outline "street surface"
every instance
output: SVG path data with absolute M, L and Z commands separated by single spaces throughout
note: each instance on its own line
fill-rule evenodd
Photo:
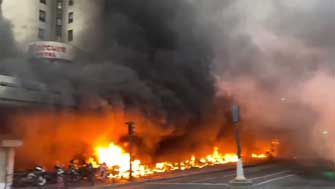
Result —
M 275 163 L 259 165 L 245 168 L 245 176 L 253 182 L 252 186 L 231 186 L 230 181 L 235 178 L 235 170 L 230 168 L 226 169 L 216 167 L 202 171 L 204 170 L 192 172 L 193 171 L 185 171 L 185 173 L 171 173 L 173 176 L 166 175 L 162 177 L 155 178 L 151 180 L 137 181 L 133 183 L 121 184 L 117 184 L 106 186 L 99 186 L 89 187 L 84 185 L 70 188 L 85 189 L 111 189 L 115 188 L 122 189 L 211 189 L 234 188 L 268 188 L 272 189 L 281 188 L 307 188 L 305 189 L 314 188 L 335 188 L 335 178 L 330 178 L 325 176 L 325 172 L 312 167 L 306 168 L 299 167 L 294 163 L 284 163 Z M 45 188 L 51 189 L 56 188 L 55 186 L 46 186 Z
M 180 177 L 171 179 L 148 182 L 140 184 L 116 187 L 122 189 L 211 189 L 234 188 L 283 188 L 335 188 L 335 180 L 328 179 L 317 174 L 313 174 L 313 171 L 309 170 L 305 170 L 299 167 L 293 167 L 292 165 L 274 164 L 268 164 L 270 165 L 265 165 L 247 168 L 245 170 L 245 176 L 253 181 L 253 186 L 242 187 L 230 186 L 229 181 L 235 178 L 235 171 L 228 171 L 209 173 L 205 173 L 197 175 Z M 113 187 L 105 187 L 106 189 Z

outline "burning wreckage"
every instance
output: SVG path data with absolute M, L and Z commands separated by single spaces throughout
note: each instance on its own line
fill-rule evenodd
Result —
M 129 180 L 145 178 L 159 174 L 180 170 L 184 170 L 198 168 L 203 168 L 208 166 L 221 165 L 237 162 L 239 157 L 234 153 L 221 153 L 218 147 L 214 147 L 213 152 L 203 157 L 197 157 L 193 155 L 188 159 L 180 162 L 158 162 L 153 165 L 142 164 L 140 159 L 130 160 L 131 155 L 121 147 L 111 142 L 109 145 L 103 146 L 98 146 L 94 149 L 96 153 L 85 161 L 77 159 L 71 160 L 66 171 L 64 166 L 59 164 L 55 165 L 53 172 L 48 173 L 43 167 L 37 166 L 30 172 L 26 174 L 16 176 L 14 182 L 14 186 L 18 187 L 23 186 L 43 186 L 49 183 L 55 183 L 63 185 L 80 182 L 82 180 L 86 180 L 94 186 L 96 180 L 106 183 L 111 183 L 124 182 Z M 262 154 L 258 154 L 252 153 L 249 158 L 256 160 L 267 160 L 273 157 L 269 152 Z
M 94 184 L 96 180 L 109 183 L 127 182 L 128 180 L 150 178 L 158 175 L 176 171 L 181 171 L 191 169 L 198 169 L 210 166 L 223 165 L 237 162 L 238 158 L 235 152 L 234 144 L 224 143 L 223 145 L 218 142 L 216 146 L 203 146 L 200 144 L 208 141 L 199 142 L 194 150 L 173 147 L 171 151 L 164 155 L 149 151 L 157 150 L 157 145 L 150 149 L 153 140 L 157 140 L 158 131 L 162 133 L 167 133 L 172 131 L 165 131 L 155 126 L 151 122 L 140 117 L 131 117 L 127 114 L 116 111 L 110 114 L 106 117 L 101 116 L 88 118 L 82 115 L 79 118 L 68 113 L 55 116 L 54 113 L 50 114 L 36 114 L 16 116 L 16 123 L 24 124 L 34 122 L 35 126 L 30 127 L 26 132 L 23 139 L 26 143 L 24 147 L 18 150 L 17 163 L 17 168 L 25 172 L 25 168 L 33 167 L 34 165 L 39 164 L 36 168 L 27 174 L 17 174 L 14 184 L 17 186 L 34 185 L 44 185 L 48 183 L 79 183 L 84 179 Z M 272 158 L 275 153 L 279 141 L 274 140 L 271 144 L 263 143 L 260 149 L 248 149 L 247 145 L 241 156 L 248 162 L 263 162 Z M 136 131 L 127 129 L 124 121 L 130 119 L 136 120 Z M 51 129 L 45 125 L 53 124 L 56 120 L 59 126 Z M 103 126 L 109 124 L 109 129 Z M 30 149 L 35 149 L 34 154 Z M 39 142 L 35 141 L 37 137 Z

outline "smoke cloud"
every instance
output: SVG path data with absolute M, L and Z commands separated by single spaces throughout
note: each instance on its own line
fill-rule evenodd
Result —
M 310 157 L 324 156 L 325 153 L 330 158 L 330 149 L 329 145 L 333 142 L 332 135 L 324 136 L 320 133 L 324 130 L 335 133 L 331 126 L 332 120 L 333 95 L 331 91 L 334 78 L 334 58 L 333 54 L 334 44 L 331 34 L 334 29 L 334 25 L 331 21 L 334 13 L 334 1 L 264 1 L 260 0 L 252 2 L 241 0 L 228 4 L 216 2 L 224 6 L 208 18 L 217 24 L 217 30 L 212 35 L 215 54 L 213 71 L 217 78 L 218 95 L 232 98 L 241 104 L 242 108 L 245 130 L 249 132 L 253 131 L 259 133 L 258 138 L 265 132 L 265 136 L 283 139 L 282 149 L 290 151 L 291 156 Z M 306 146 L 306 138 L 312 142 Z
M 66 94 L 74 94 L 79 106 L 78 113 L 64 113 L 35 110 L 37 113 L 18 113 L 11 117 L 10 125 L 14 133 L 24 139 L 24 147 L 19 150 L 19 156 L 27 158 L 18 161 L 21 166 L 40 162 L 44 164 L 57 160 L 66 161 L 78 154 L 85 154 L 87 149 L 92 149 L 98 139 L 106 133 L 112 133 L 109 140 L 122 142 L 127 133 L 122 132 L 113 134 L 117 127 L 109 126 L 117 124 L 121 128 L 127 120 L 134 119 L 139 128 L 137 145 L 147 154 L 158 158 L 162 154 L 167 156 L 180 150 L 174 148 L 179 144 L 187 151 L 193 151 L 201 146 L 207 146 L 215 142 L 225 119 L 213 117 L 209 114 L 224 111 L 211 109 L 215 94 L 214 79 L 210 71 L 211 57 L 211 48 L 208 42 L 206 33 L 196 21 L 196 16 L 193 7 L 186 1 L 173 0 L 168 2 L 161 0 L 149 0 L 144 4 L 138 1 L 107 1 L 103 31 L 104 35 L 104 46 L 91 53 L 76 60 L 71 64 L 30 59 L 24 55 L 12 56 L 1 61 L 0 69 L 2 73 L 13 75 L 26 80 L 38 81 L 51 89 Z M 152 120 L 155 124 L 149 121 L 143 122 L 135 116 L 131 117 L 134 111 L 141 115 L 144 120 Z M 119 112 L 129 114 L 129 116 L 116 116 Z M 75 130 L 82 130 L 77 136 L 73 136 Z M 214 125 L 211 129 L 204 126 L 210 123 Z M 206 135 L 213 135 L 212 139 L 206 139 Z M 47 152 L 53 152 L 51 157 L 46 156 Z M 147 131 L 140 134 L 144 127 Z M 195 132 L 187 132 L 190 128 Z M 69 157 L 61 157 L 66 153 Z M 155 128 L 149 126 L 154 124 Z
M 103 31 L 104 35 L 104 45 L 91 54 L 95 57 L 88 60 L 82 56 L 72 64 L 37 64 L 21 56 L 20 61 L 11 57 L 11 51 L 1 51 L 0 62 L 3 70 L 10 74 L 39 81 L 46 84 L 52 88 L 65 93 L 76 93 L 82 106 L 88 107 L 98 110 L 114 107 L 123 112 L 138 111 L 143 118 L 153 120 L 153 128 L 160 128 L 156 133 L 164 133 L 157 138 L 148 137 L 153 143 L 144 142 L 150 155 L 170 155 L 177 151 L 176 145 L 190 151 L 207 145 L 214 144 L 223 138 L 232 143 L 229 105 L 233 102 L 240 103 L 242 110 L 242 136 L 244 143 L 257 147 L 256 141 L 277 138 L 281 139 L 282 145 L 291 156 L 323 154 L 330 149 L 331 138 L 320 134 L 323 129 L 332 132 L 332 114 L 335 106 L 332 84 L 334 80 L 334 41 L 331 36 L 335 27 L 332 21 L 334 8 L 332 0 L 317 1 L 289 0 L 276 1 L 256 0 L 251 2 L 247 0 L 230 1 L 214 0 L 209 1 L 193 0 L 147 0 L 145 4 L 139 1 L 114 0 L 107 1 Z M 1 28 L 1 40 L 12 41 L 8 22 L 0 20 Z M 85 127 L 88 132 L 80 134 L 85 136 L 91 133 L 97 133 L 94 138 L 103 133 L 108 122 L 103 122 L 99 131 L 95 132 Z M 28 132 L 17 132 L 31 142 L 39 136 Z M 55 132 L 41 131 L 48 140 Z M 53 125 L 54 121 L 42 122 L 36 121 L 37 125 Z M 56 132 L 61 137 L 66 124 L 60 124 L 62 129 Z M 314 142 L 307 148 L 305 142 L 307 138 Z M 318 141 L 324 141 L 325 149 L 320 149 Z M 27 125 L 30 121 L 22 120 L 19 125 Z M 67 143 L 76 139 L 67 136 Z M 80 116 L 74 116 L 73 120 L 81 120 Z M 125 133 L 117 136 L 120 141 Z M 148 136 L 139 134 L 142 140 Z M 3 63 L 8 61 L 16 64 Z M 124 122 L 128 117 L 117 123 Z M 92 122 L 99 122 L 94 118 Z M 290 148 L 285 147 L 290 143 Z M 56 145 L 60 142 L 54 141 Z

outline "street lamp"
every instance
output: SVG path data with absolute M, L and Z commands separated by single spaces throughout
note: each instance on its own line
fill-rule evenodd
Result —
M 327 130 L 323 130 L 322 133 L 323 135 L 327 135 L 329 132 Z
M 331 149 L 332 147 L 332 153 L 331 151 L 332 155 L 330 155 L 334 157 L 332 157 L 333 161 L 332 166 L 333 167 L 335 168 L 335 146 L 333 145 L 332 146 Z M 323 130 L 322 129 L 321 134 L 327 136 L 327 138 L 331 138 L 331 139 L 333 138 L 329 137 L 329 131 L 327 130 Z M 331 142 L 333 144 L 331 140 L 327 142 Z M 326 145 L 326 149 L 327 147 L 329 145 Z M 328 143 L 326 142 L 325 142 L 326 144 Z

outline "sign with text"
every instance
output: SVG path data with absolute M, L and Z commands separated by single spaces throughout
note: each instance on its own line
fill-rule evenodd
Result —
M 51 41 L 39 41 L 31 43 L 30 42 L 28 52 L 34 57 L 39 58 L 54 59 L 58 59 L 63 60 L 72 61 L 74 57 L 74 48 L 71 46 L 64 43 L 57 42 Z

